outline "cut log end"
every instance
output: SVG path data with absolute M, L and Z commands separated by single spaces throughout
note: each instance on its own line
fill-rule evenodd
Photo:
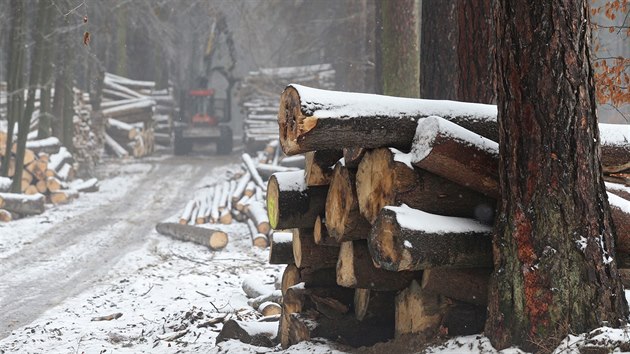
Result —
M 209 238 L 209 247 L 214 250 L 220 250 L 226 247 L 228 243 L 228 234 L 222 231 L 213 231 Z
M 293 155 L 301 152 L 298 144 L 297 143 L 297 138 L 301 129 L 302 122 L 305 118 L 301 111 L 301 104 L 299 94 L 295 88 L 290 86 L 285 88 L 280 99 L 280 105 L 278 115 L 278 121 L 280 137 L 280 140 L 283 152 L 287 155 Z

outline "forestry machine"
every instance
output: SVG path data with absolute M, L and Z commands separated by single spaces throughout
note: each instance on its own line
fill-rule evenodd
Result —
M 174 155 L 184 155 L 190 152 L 195 142 L 204 143 L 216 143 L 216 150 L 218 154 L 229 154 L 232 152 L 233 142 L 232 130 L 228 124 L 230 120 L 229 100 L 216 98 L 215 95 L 215 90 L 204 85 L 198 85 L 201 87 L 182 92 L 180 99 L 180 121 L 175 126 L 174 151 Z M 201 83 L 206 80 L 200 80 Z

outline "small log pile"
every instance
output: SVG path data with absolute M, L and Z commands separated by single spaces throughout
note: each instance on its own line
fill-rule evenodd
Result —
M 277 115 L 278 110 L 277 95 L 283 88 L 286 82 L 295 82 L 324 89 L 333 89 L 335 82 L 335 72 L 331 64 L 314 65 L 293 67 L 263 68 L 257 71 L 252 71 L 244 78 L 239 94 L 239 100 L 242 110 L 245 115 L 243 131 L 243 137 L 247 152 L 252 153 L 261 149 L 268 143 L 278 138 Z
M 296 171 L 304 167 L 304 157 L 283 157 L 278 139 L 268 143 L 266 147 L 253 157 L 247 153 L 242 154 L 242 166 L 240 170 L 232 172 L 230 177 L 226 180 L 198 189 L 184 207 L 181 212 L 177 222 L 182 225 L 197 226 L 205 228 L 213 228 L 212 225 L 229 224 L 235 221 L 246 223 L 250 232 L 252 245 L 261 248 L 269 247 L 269 238 L 273 227 L 268 217 L 266 196 L 267 180 L 276 172 L 287 172 Z M 172 237 L 181 238 L 170 234 L 162 233 Z
M 45 210 L 44 203 L 48 202 L 56 205 L 68 203 L 79 196 L 79 192 L 94 192 L 98 190 L 98 180 L 94 178 L 88 180 L 76 179 L 76 162 L 73 155 L 54 137 L 44 139 L 27 141 L 24 165 L 21 183 L 21 194 L 9 193 L 12 183 L 12 179 L 15 175 L 15 158 L 10 159 L 8 177 L 0 177 L 0 193 L 3 193 L 0 199 L 0 220 L 7 221 L 27 215 L 40 214 Z M 0 131 L 0 159 L 5 153 L 4 148 L 6 140 L 6 133 Z M 11 155 L 15 154 L 16 146 L 14 145 Z
M 122 158 L 130 156 L 135 157 L 140 157 L 148 155 L 154 151 L 156 140 L 163 146 L 170 146 L 172 138 L 172 118 L 175 113 L 175 103 L 170 89 L 160 90 L 155 90 L 155 82 L 134 80 L 112 74 L 106 72 L 104 81 L 103 98 L 101 106 L 106 125 L 105 145 L 108 152 L 117 157 Z
M 485 325 L 488 281 L 492 270 L 492 227 L 499 194 L 496 106 L 459 102 L 412 99 L 319 90 L 298 85 L 289 85 L 281 96 L 278 118 L 281 146 L 286 155 L 305 156 L 305 169 L 300 171 L 277 171 L 269 180 L 267 190 L 268 215 L 272 228 L 287 229 L 271 234 L 270 264 L 287 264 L 282 281 L 282 312 L 277 336 L 283 348 L 314 337 L 323 337 L 357 346 L 368 345 L 406 334 L 418 334 L 429 340 L 434 337 L 480 333 Z M 617 229 L 616 251 L 620 268 L 630 268 L 630 236 L 630 188 L 620 184 L 606 183 L 614 221 Z M 601 123 L 604 170 L 611 179 L 630 166 L 630 133 L 620 138 L 608 132 L 611 127 Z M 630 277 L 630 270 L 620 272 Z

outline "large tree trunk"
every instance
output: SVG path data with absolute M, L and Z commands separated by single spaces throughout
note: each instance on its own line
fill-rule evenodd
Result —
M 589 8 L 587 1 L 566 0 L 551 2 L 509 1 L 502 0 L 496 7 L 498 107 L 500 139 L 501 208 L 495 235 L 495 270 L 489 296 L 489 317 L 485 331 L 497 349 L 516 344 L 532 350 L 552 348 L 571 331 L 577 333 L 586 332 L 605 323 L 610 326 L 618 326 L 629 314 L 616 263 L 613 245 L 614 229 L 601 171 L 599 141 L 590 52 Z
M 381 48 L 381 75 L 384 94 L 388 95 L 406 97 L 419 97 L 420 64 L 419 41 L 419 5 L 417 0 L 400 0 L 394 1 L 380 0 L 376 2 L 378 9 L 377 13 L 381 16 L 380 44 Z

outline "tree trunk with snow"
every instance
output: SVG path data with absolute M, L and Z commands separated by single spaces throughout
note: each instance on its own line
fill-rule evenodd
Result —
M 590 62 L 589 2 L 568 0 L 552 2 L 508 1 L 502 0 L 496 5 L 497 63 L 498 100 L 501 153 L 499 170 L 501 175 L 501 208 L 495 235 L 495 269 L 489 296 L 489 316 L 485 331 L 497 349 L 516 344 L 527 350 L 543 350 L 555 347 L 566 334 L 587 332 L 605 322 L 610 326 L 618 326 L 629 314 L 616 264 L 613 246 L 615 233 L 601 172 L 592 68 Z

